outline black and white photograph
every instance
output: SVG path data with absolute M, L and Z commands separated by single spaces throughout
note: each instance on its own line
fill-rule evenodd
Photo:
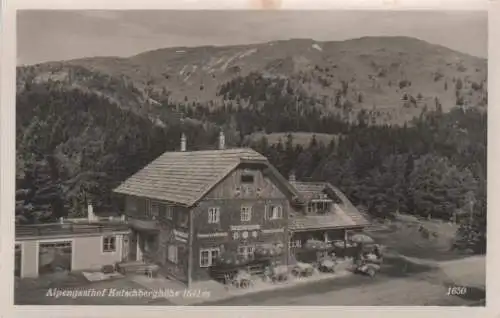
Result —
M 17 51 L 15 107 L 15 230 L 12 255 L 14 305 L 257 306 L 299 306 L 486 306 L 488 47 L 488 12 L 479 10 L 301 10 L 17 10 Z

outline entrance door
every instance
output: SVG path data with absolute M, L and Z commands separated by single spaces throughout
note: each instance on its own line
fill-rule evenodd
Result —
M 131 232 L 128 246 L 129 244 L 128 259 L 130 261 L 136 261 L 137 259 L 137 252 L 138 238 L 138 234 L 136 231 L 132 231 L 132 234 Z
M 39 243 L 39 274 L 47 274 L 56 272 L 67 271 L 71 271 L 72 267 L 72 241 L 60 241 L 58 242 L 47 242 Z
M 129 261 L 130 259 L 130 237 L 129 235 L 125 235 L 123 236 L 122 253 L 122 261 Z

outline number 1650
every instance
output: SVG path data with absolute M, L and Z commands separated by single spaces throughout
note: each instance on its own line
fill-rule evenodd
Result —
M 452 296 L 459 295 L 465 295 L 467 291 L 467 288 L 465 287 L 449 287 L 447 293 L 447 295 L 454 295 Z

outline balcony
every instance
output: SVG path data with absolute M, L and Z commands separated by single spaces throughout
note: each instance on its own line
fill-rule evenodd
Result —
M 159 223 L 156 219 L 143 218 L 128 216 L 127 219 L 129 226 L 135 230 L 142 231 L 159 231 L 160 228 Z

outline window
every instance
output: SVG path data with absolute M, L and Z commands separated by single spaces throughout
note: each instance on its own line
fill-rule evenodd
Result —
M 105 236 L 107 237 L 103 237 L 103 252 L 115 252 L 116 250 L 116 237 L 114 236 Z
M 243 256 L 247 258 L 251 258 L 254 256 L 255 248 L 254 246 L 239 246 L 238 249 L 238 255 L 239 255 Z
M 219 223 L 220 217 L 220 208 L 216 207 L 212 208 L 209 208 L 208 213 L 208 223 L 212 224 L 217 223 Z
M 252 213 L 251 207 L 247 206 L 242 206 L 241 209 L 241 221 L 250 221 L 251 219 L 251 211 Z
M 155 219 L 159 216 L 160 204 L 157 202 L 152 201 L 150 200 L 146 200 L 146 214 L 145 212 L 146 216 L 147 217 L 151 219 Z
M 145 201 L 145 214 L 147 218 L 152 218 L 151 207 L 151 201 L 147 199 Z
M 325 213 L 329 212 L 332 206 L 332 201 L 327 199 L 328 200 L 322 200 L 310 202 L 308 203 L 307 210 L 308 213 Z
M 127 202 L 128 210 L 132 212 L 137 212 L 137 201 L 136 199 L 132 197 L 128 197 L 128 198 Z
M 290 248 L 300 248 L 301 246 L 302 245 L 300 240 L 290 240 L 289 245 Z
M 246 173 L 241 175 L 241 183 L 246 184 L 253 184 L 254 182 L 254 176 L 251 174 Z
M 169 262 L 171 262 L 175 264 L 177 264 L 178 260 L 178 249 L 176 245 L 169 245 L 168 248 L 168 253 L 167 257 Z
M 166 206 L 166 218 L 170 220 L 174 219 L 173 218 L 173 207 L 171 206 Z
M 219 248 L 210 248 L 206 249 L 200 249 L 200 267 L 209 267 L 215 264 L 216 259 L 219 257 Z
M 282 206 L 278 205 L 270 205 L 269 208 L 269 219 L 279 219 L 283 218 L 283 211 Z
M 160 204 L 156 202 L 151 202 L 150 205 L 150 211 L 151 215 L 153 218 L 157 218 L 159 215 L 160 208 Z

